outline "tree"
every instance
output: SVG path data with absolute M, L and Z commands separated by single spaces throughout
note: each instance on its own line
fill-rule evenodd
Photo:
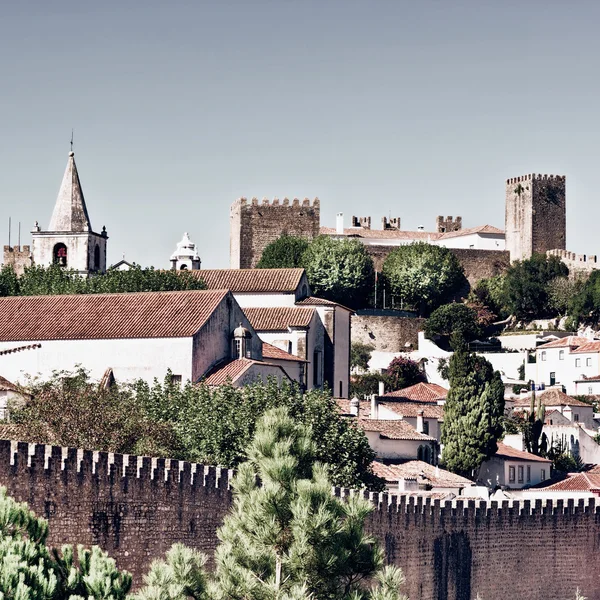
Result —
M 386 374 L 378 373 L 373 373 L 369 372 L 364 374 L 352 376 L 350 382 L 350 396 L 359 398 L 360 399 L 366 399 L 374 394 L 378 394 L 379 388 L 379 383 L 383 382 L 386 389 L 390 390 L 390 381 Z
M 470 291 L 468 296 L 464 304 L 474 312 L 476 317 L 476 321 L 479 326 L 484 329 L 490 326 L 497 319 L 497 315 L 493 312 L 491 308 L 482 301 L 474 291 Z
M 580 320 L 585 323 L 597 323 L 600 318 L 600 271 L 593 271 L 585 281 L 580 280 L 577 282 L 579 287 L 574 292 L 569 300 L 568 312 L 572 319 L 575 328 Z
M 359 369 L 365 371 L 367 371 L 369 367 L 368 363 L 371 357 L 371 354 L 374 349 L 374 346 L 370 344 L 366 344 L 359 342 L 352 342 L 351 346 L 350 365 L 351 369 Z
M 0 269 L 0 297 L 17 295 L 18 291 L 18 278 L 12 266 L 10 265 L 3 265 Z
M 367 305 L 374 286 L 374 271 L 373 262 L 364 245 L 357 240 L 338 240 L 325 236 L 319 236 L 312 241 L 303 255 L 302 260 L 312 290 L 315 295 L 355 308 Z
M 473 340 L 482 335 L 482 329 L 479 325 L 476 312 L 465 304 L 461 303 L 451 303 L 439 307 L 432 312 L 425 325 L 425 334 L 430 339 L 440 336 L 448 340 L 452 337 L 454 340 L 457 336 L 464 342 L 468 342 Z
M 310 243 L 304 238 L 283 234 L 276 240 L 272 242 L 265 247 L 255 268 L 290 268 L 303 267 L 302 258 Z
M 399 247 L 393 250 L 386 258 L 383 267 L 383 273 L 389 283 L 393 295 L 406 305 L 415 307 L 421 315 L 426 315 L 442 304 L 451 300 L 466 282 L 463 269 L 455 255 L 445 247 L 419 242 L 413 244 Z
M 369 502 L 356 495 L 344 501 L 332 495 L 326 469 L 314 459 L 316 454 L 310 429 L 298 423 L 282 408 L 268 411 L 258 424 L 254 438 L 247 451 L 248 460 L 240 465 L 233 482 L 233 506 L 218 534 L 221 543 L 217 549 L 215 580 L 212 592 L 215 600 L 263 600 L 311 598 L 328 599 L 380 599 L 399 600 L 404 597 L 398 590 L 404 579 L 400 570 L 394 567 L 383 567 L 383 553 L 373 537 L 364 533 L 365 520 L 373 508 Z M 367 583 L 374 575 L 378 584 L 375 590 L 368 589 Z
M 475 297 L 495 315 L 501 319 L 505 319 L 511 315 L 506 306 L 505 275 L 498 275 L 493 277 L 488 278 L 478 281 L 472 292 Z
M 425 376 L 418 363 L 406 357 L 400 356 L 393 359 L 388 366 L 386 370 L 387 387 L 389 391 L 395 391 L 425 381 Z
M 501 438 L 503 431 L 504 405 L 504 388 L 499 372 L 494 370 L 491 364 L 482 357 L 469 353 L 464 345 L 458 347 L 449 362 L 449 376 L 450 388 L 444 409 L 444 426 L 442 431 L 443 459 L 446 468 L 456 473 L 475 478 L 476 473 L 483 461 L 494 455 L 497 450 L 497 441 Z
M 551 316 L 553 312 L 549 297 L 549 282 L 558 277 L 566 277 L 569 271 L 559 257 L 534 254 L 531 258 L 513 263 L 505 273 L 504 288 L 506 296 L 506 306 L 510 313 L 519 318 L 526 318 L 530 319 Z

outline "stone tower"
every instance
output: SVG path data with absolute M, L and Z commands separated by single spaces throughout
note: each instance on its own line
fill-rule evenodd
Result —
M 230 210 L 230 268 L 251 268 L 255 267 L 260 258 L 265 247 L 285 233 L 291 235 L 305 238 L 310 240 L 319 235 L 320 227 L 320 201 L 316 197 L 312 203 L 306 197 L 301 203 L 297 198 L 290 202 L 286 197 L 281 204 L 277 198 L 270 202 L 265 198 L 260 205 L 256 197 L 250 202 L 245 198 L 240 198 L 233 203 Z
M 52 264 L 58 264 L 85 276 L 95 273 L 104 273 L 106 269 L 106 248 L 108 236 L 104 227 L 101 234 L 93 232 L 72 150 L 69 154 L 67 165 L 49 225 L 48 230 L 41 230 L 37 223 L 32 231 L 33 261 L 36 265 L 48 266 Z
M 171 256 L 170 261 L 172 270 L 197 270 L 201 268 L 201 261 L 196 248 L 196 244 L 191 241 L 187 232 L 185 232 L 181 241 L 177 245 L 175 252 Z
M 508 179 L 506 185 L 505 226 L 506 248 L 510 253 L 511 261 L 529 258 L 535 253 L 545 253 L 549 250 L 566 248 L 566 176 L 530 174 L 524 176 Z

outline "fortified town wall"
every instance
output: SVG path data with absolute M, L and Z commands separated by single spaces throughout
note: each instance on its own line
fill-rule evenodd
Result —
M 406 316 L 398 316 L 395 311 L 383 310 L 359 310 L 351 319 L 351 341 L 356 342 L 372 345 L 376 351 L 395 352 L 407 352 L 407 344 L 416 349 L 418 345 L 418 332 L 423 330 L 426 319 Z
M 589 600 L 600 600 L 600 508 L 593 500 L 497 503 L 455 501 L 443 503 L 413 497 L 369 494 L 376 507 L 367 527 L 382 542 L 389 560 L 403 569 L 407 578 L 406 591 L 411 600 L 471 600 L 478 593 L 484 600 L 503 600 L 507 597 L 529 600 L 573 598 L 577 586 Z M 230 471 L 183 462 L 121 455 L 0 440 L 0 482 L 16 500 L 27 502 L 32 510 L 49 520 L 51 544 L 77 543 L 100 545 L 115 558 L 119 567 L 131 571 L 138 586 L 152 559 L 162 556 L 175 541 L 212 554 L 217 544 L 216 531 L 230 505 Z M 351 492 L 336 490 L 340 496 Z

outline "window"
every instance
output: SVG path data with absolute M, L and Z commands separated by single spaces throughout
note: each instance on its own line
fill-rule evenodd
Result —
M 62 243 L 59 243 L 54 246 L 53 253 L 53 263 L 58 265 L 62 267 L 67 267 L 67 249 L 66 245 Z
M 544 481 L 546 478 L 546 473 L 545 469 L 541 469 L 541 481 Z
M 423 422 L 423 433 L 427 435 L 429 434 L 429 421 L 428 421 L 424 419 Z
M 587 358 L 586 361 L 586 367 L 591 367 L 592 365 L 592 360 L 591 358 Z
M 588 386 L 588 395 L 592 395 L 593 394 L 593 390 L 592 386 Z
M 541 354 L 541 361 L 546 361 L 546 351 L 542 351 Z
M 580 358 L 576 358 L 575 361 L 575 367 L 580 367 L 581 365 L 581 360 Z
M 341 380 L 339 383 L 339 397 L 342 398 L 343 396 L 343 384 Z
M 560 350 L 559 353 L 559 360 L 564 360 L 564 354 L 565 354 L 564 350 Z
M 321 386 L 322 382 L 321 369 L 321 351 L 317 350 L 313 354 L 313 385 L 317 387 Z
M 531 482 L 531 466 L 529 465 L 527 465 L 526 470 L 526 480 L 528 483 Z
M 522 466 L 518 466 L 518 483 L 523 483 L 524 479 L 524 467 Z
M 579 422 L 579 415 L 578 413 L 574 413 L 574 422 Z
M 182 375 L 178 375 L 172 374 L 171 377 L 171 384 L 176 385 L 181 385 L 182 381 Z
M 188 268 L 186 264 L 182 264 L 180 267 L 180 270 L 187 270 Z
M 515 481 L 515 467 L 513 466 L 509 466 L 509 481 L 510 483 L 514 483 Z
M 98 244 L 95 245 L 94 254 L 94 270 L 98 271 L 99 269 L 100 271 L 100 248 Z
M 554 372 L 550 372 L 549 376 L 550 382 L 549 381 L 550 386 L 554 386 L 556 382 L 556 373 Z
M 239 359 L 243 357 L 242 338 L 238 338 L 234 340 L 234 354 L 233 358 L 238 359 Z

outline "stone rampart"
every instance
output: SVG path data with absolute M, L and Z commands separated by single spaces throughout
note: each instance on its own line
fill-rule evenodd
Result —
M 376 507 L 367 527 L 383 543 L 389 561 L 403 568 L 407 578 L 406 590 L 411 600 L 472 600 L 478 594 L 485 600 L 504 600 L 507 596 L 521 600 L 566 600 L 574 597 L 577 586 L 589 600 L 600 600 L 600 509 L 594 499 L 498 502 L 456 500 L 443 503 L 420 497 L 366 494 Z M 173 542 L 180 542 L 212 554 L 217 544 L 216 531 L 231 503 L 229 488 L 231 471 L 173 460 L 147 458 L 5 441 L 0 441 L 0 482 L 16 500 L 26 501 L 37 514 L 49 519 L 51 545 L 67 543 L 98 544 L 114 556 L 119 567 L 130 570 L 138 584 L 153 558 L 162 556 Z M 355 492 L 335 490 L 340 497 Z
M 397 316 L 386 314 L 375 314 L 371 311 L 364 315 L 361 310 L 351 317 L 351 341 L 372 345 L 376 351 L 391 352 L 404 352 L 408 350 L 407 343 L 416 349 L 418 345 L 418 332 L 424 330 L 425 319 L 413 317 Z
M 3 249 L 3 264 L 12 266 L 17 275 L 22 275 L 25 269 L 33 265 L 31 248 L 29 245 L 19 246 L 13 246 L 5 245 Z

